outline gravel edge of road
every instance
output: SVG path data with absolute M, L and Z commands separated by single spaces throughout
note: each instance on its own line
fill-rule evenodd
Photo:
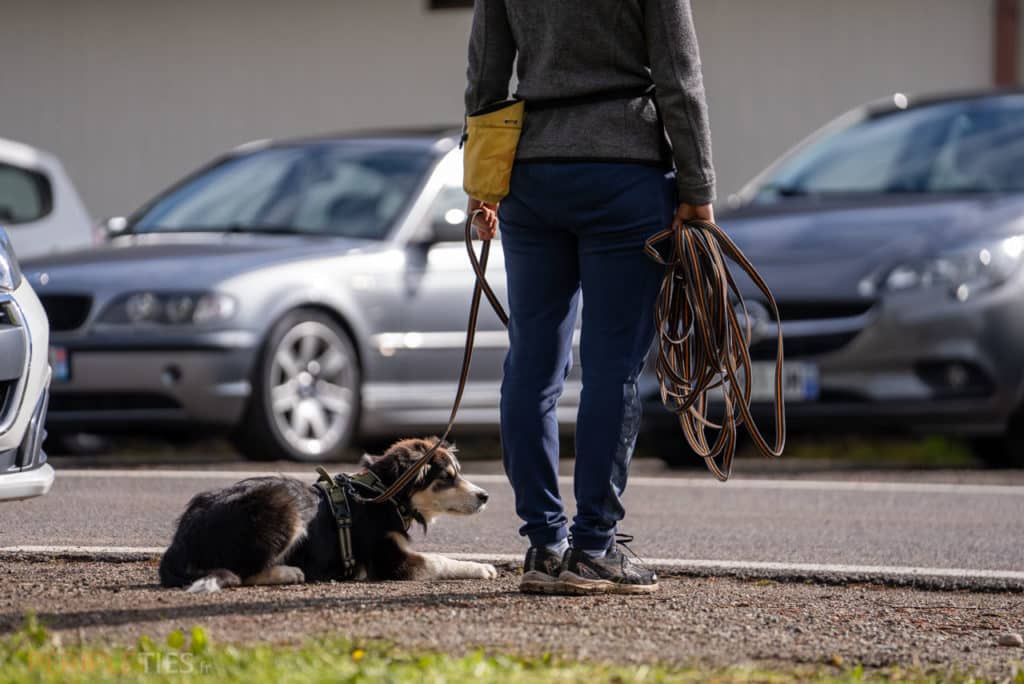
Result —
M 1024 581 L 1006 578 L 970 576 L 941 576 L 925 574 L 887 574 L 883 572 L 840 572 L 824 570 L 806 570 L 798 568 L 754 568 L 720 567 L 673 562 L 650 562 L 651 566 L 664 576 L 700 578 L 720 577 L 749 581 L 769 581 L 793 583 L 806 583 L 830 586 L 871 585 L 932 591 L 969 591 L 987 593 L 1024 593 Z M 122 563 L 159 560 L 160 554 L 148 550 L 103 552 L 66 550 L 53 552 L 0 549 L 0 561 L 45 562 L 53 561 Z M 519 570 L 519 562 L 509 560 L 499 560 L 483 555 L 475 560 L 490 563 L 511 571 Z M 458 554 L 460 558 L 473 560 L 473 555 Z
M 0 564 L 6 585 L 18 590 L 0 601 L 0 634 L 15 633 L 30 614 L 68 643 L 135 644 L 142 635 L 160 642 L 174 631 L 201 625 L 215 642 L 234 645 L 295 644 L 342 633 L 353 639 L 383 641 L 419 651 L 460 654 L 475 651 L 528 657 L 555 656 L 569 661 L 695 667 L 755 667 L 792 672 L 802 666 L 921 672 L 942 681 L 958 673 L 998 681 L 1016 677 L 1024 664 L 1020 647 L 1008 648 L 1004 638 L 1021 631 L 1020 594 L 931 592 L 869 584 L 840 587 L 791 582 L 744 581 L 728 578 L 663 577 L 661 590 L 649 596 L 535 597 L 518 592 L 518 572 L 503 569 L 495 580 L 419 582 L 345 582 L 247 588 L 205 595 L 159 588 L 153 556 L 134 562 L 25 561 Z

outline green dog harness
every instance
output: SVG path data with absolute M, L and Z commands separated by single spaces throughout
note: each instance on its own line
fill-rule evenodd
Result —
M 323 468 L 318 467 L 319 478 L 314 485 L 323 492 L 329 505 L 338 528 L 343 575 L 343 579 L 351 579 L 356 573 L 356 561 L 352 541 L 352 520 L 351 501 L 365 501 L 356 489 L 360 487 L 376 496 L 386 491 L 387 487 L 373 471 L 366 470 L 353 474 L 343 474 L 333 477 Z M 423 520 L 416 512 L 389 497 L 386 502 L 391 503 L 402 522 L 404 530 L 408 531 L 413 521 Z

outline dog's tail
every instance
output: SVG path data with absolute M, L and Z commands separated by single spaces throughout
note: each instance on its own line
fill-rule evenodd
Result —
M 211 593 L 227 587 L 239 586 L 241 581 L 238 575 L 230 570 L 221 568 L 217 569 L 197 571 L 185 563 L 184 555 L 173 544 L 162 556 L 159 568 L 159 574 L 161 585 L 168 588 L 177 587 L 188 587 L 187 591 L 194 593 Z

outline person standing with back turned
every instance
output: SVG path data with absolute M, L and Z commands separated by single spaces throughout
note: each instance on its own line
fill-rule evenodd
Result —
M 505 469 L 514 490 L 517 514 L 525 522 L 519 533 L 529 538 L 521 590 L 545 593 L 647 593 L 657 589 L 657 575 L 622 552 L 616 541 L 617 524 L 624 518 L 623 495 L 640 420 L 637 379 L 654 336 L 653 312 L 663 270 L 642 251 L 646 239 L 669 224 L 694 219 L 713 221 L 714 177 L 706 101 L 690 0 L 476 0 L 469 49 L 466 109 L 468 114 L 507 98 L 514 64 L 518 70 L 518 97 L 526 101 L 527 112 L 513 170 L 510 194 L 497 206 L 470 199 L 469 210 L 483 209 L 475 224 L 480 239 L 493 239 L 500 225 L 507 278 L 510 344 L 501 391 L 501 431 Z M 578 510 L 570 531 L 558 487 L 559 436 L 556 406 L 572 363 L 573 332 L 582 292 L 581 345 L 582 391 L 576 428 L 574 490 Z

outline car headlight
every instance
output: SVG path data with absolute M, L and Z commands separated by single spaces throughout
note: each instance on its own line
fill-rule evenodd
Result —
M 202 325 L 230 319 L 235 313 L 237 308 L 236 301 L 230 296 L 220 293 L 203 292 L 199 293 L 169 293 L 142 291 L 129 294 L 115 300 L 104 312 L 98 321 L 105 324 L 122 325 Z
M 0 290 L 16 290 L 21 284 L 22 276 L 13 248 L 5 231 L 0 227 Z
M 1011 277 L 1019 268 L 1024 256 L 1024 234 L 1009 237 L 974 243 L 940 253 L 934 257 L 901 263 L 885 272 L 880 279 L 871 283 L 862 283 L 861 291 L 876 290 L 895 292 L 927 288 L 939 288 L 958 301 L 966 301 L 973 295 L 998 286 Z

